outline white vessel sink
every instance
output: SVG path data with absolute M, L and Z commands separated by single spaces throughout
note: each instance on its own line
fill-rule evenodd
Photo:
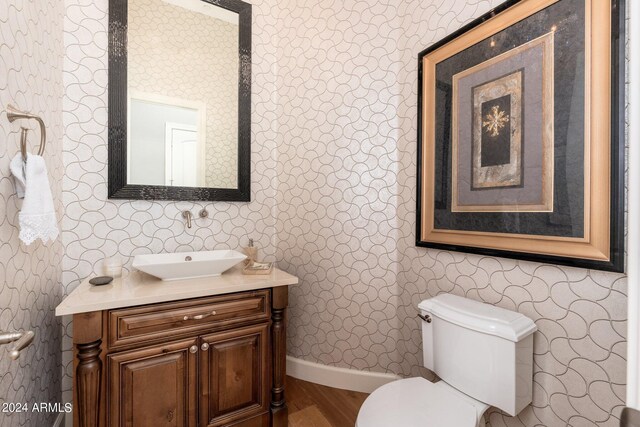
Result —
M 138 255 L 134 257 L 133 266 L 136 269 L 164 280 L 173 280 L 217 276 L 245 259 L 245 255 L 233 250 L 216 250 L 209 251 L 157 254 Z

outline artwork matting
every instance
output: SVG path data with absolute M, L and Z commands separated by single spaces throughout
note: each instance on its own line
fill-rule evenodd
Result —
M 417 230 L 416 245 L 421 246 L 622 272 L 624 268 L 623 166 L 624 162 L 623 128 L 624 71 L 620 64 L 623 59 L 624 5 L 622 1 L 518 0 L 505 3 L 419 54 L 419 88 Z M 517 76 L 509 83 L 476 101 L 476 125 L 476 143 L 481 142 L 484 152 L 473 149 L 473 132 L 461 133 L 462 126 L 471 129 L 473 96 L 469 86 L 459 85 L 462 78 L 500 61 L 515 76 L 515 63 L 508 65 L 504 57 L 518 55 L 536 43 L 543 45 L 541 60 L 518 58 L 524 65 L 523 89 L 518 89 Z M 478 136 L 478 116 L 502 149 L 491 152 L 491 145 Z M 474 163 L 483 174 L 476 173 L 476 179 L 487 183 L 487 189 L 474 187 Z M 582 65 L 570 70 L 571 61 Z M 522 165 L 513 159 L 522 154 Z M 518 136 L 520 119 L 523 138 Z M 523 147 L 518 155 L 518 140 Z M 499 67 L 492 71 L 498 77 Z

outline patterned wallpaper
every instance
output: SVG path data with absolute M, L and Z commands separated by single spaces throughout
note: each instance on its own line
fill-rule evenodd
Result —
M 62 5 L 56 0 L 37 2 L 25 0 L 9 0 L 0 6 L 0 259 L 0 331 L 31 330 L 35 332 L 34 341 L 15 362 L 9 358 L 5 346 L 0 348 L 0 402 L 27 403 L 30 410 L 33 403 L 46 402 L 61 402 L 60 387 L 60 350 L 61 340 L 60 321 L 54 315 L 54 309 L 61 299 L 61 272 L 62 247 L 60 239 L 45 246 L 39 241 L 27 247 L 19 241 L 18 213 L 22 203 L 16 196 L 9 168 L 10 161 L 19 150 L 20 126 L 25 125 L 33 129 L 29 137 L 31 150 L 37 150 L 39 131 L 32 121 L 9 123 L 4 110 L 8 104 L 42 115 L 47 127 L 46 161 L 58 218 L 62 217 L 61 187 L 60 183 L 63 175 L 62 158 L 62 77 Z M 51 426 L 57 413 L 29 413 L 0 413 L 0 427 L 33 426 Z
M 403 187 L 399 215 L 407 220 L 402 227 L 399 250 L 403 255 L 398 280 L 403 289 L 402 302 L 398 309 L 403 325 L 399 351 L 405 355 L 401 372 L 419 373 L 420 352 L 416 344 L 420 338 L 414 307 L 422 299 L 444 292 L 462 295 L 521 312 L 535 320 L 539 330 L 534 337 L 534 402 L 517 417 L 513 418 L 494 410 L 486 418 L 490 426 L 618 426 L 620 413 L 625 400 L 626 360 L 627 279 L 625 275 L 417 248 L 413 244 L 413 226 L 415 219 L 415 148 L 417 87 L 408 84 L 403 87 L 403 101 L 399 113 L 404 136 L 400 142 L 402 153 L 400 181 Z M 501 2 L 482 0 L 462 2 L 424 2 L 413 0 L 407 3 L 404 25 L 406 38 L 401 47 L 411 67 L 403 69 L 399 82 L 416 82 L 416 55 L 407 51 L 415 46 L 426 46 L 458 28 L 465 22 Z
M 365 370 L 398 372 L 402 357 L 397 350 L 402 324 L 397 312 L 402 290 L 397 278 L 401 266 L 398 248 L 402 217 L 398 212 L 400 154 L 398 104 L 400 100 L 399 71 L 404 66 L 399 41 L 401 30 L 398 7 L 391 1 L 352 1 L 336 3 L 291 0 L 278 2 L 280 15 L 292 17 L 281 21 L 278 63 L 279 122 L 283 141 L 278 146 L 279 195 L 277 225 L 279 266 L 300 277 L 301 285 L 290 288 L 289 353 L 293 356 L 324 364 Z
M 246 246 L 250 236 L 260 249 L 259 256 L 268 261 L 275 260 L 276 159 L 275 154 L 277 132 L 273 125 L 276 121 L 275 105 L 271 99 L 276 87 L 273 72 L 276 50 L 273 43 L 275 19 L 263 2 L 253 2 L 253 57 L 251 203 L 164 202 L 107 200 L 107 44 L 108 0 L 65 0 L 64 35 L 64 125 L 64 162 L 63 199 L 65 207 L 62 236 L 66 250 L 63 261 L 63 283 L 65 296 L 75 288 L 83 278 L 100 271 L 104 257 L 120 256 L 128 267 L 136 254 L 195 250 L 208 250 Z M 65 317 L 63 344 L 63 396 L 66 402 L 71 399 L 71 321 Z M 196 215 L 201 208 L 207 208 L 211 215 L 206 219 L 195 218 L 193 228 L 187 229 L 181 215 L 182 210 L 188 209 Z
M 162 0 L 129 0 L 128 67 L 129 87 L 140 91 L 206 103 L 206 186 L 217 188 L 237 188 L 237 121 L 238 99 L 237 92 L 238 70 L 238 27 L 225 21 L 169 4 Z
M 291 312 L 288 344 L 290 354 L 314 362 L 350 368 L 430 376 L 422 366 L 420 325 L 416 317 L 418 302 L 446 291 L 522 312 L 534 319 L 540 331 L 535 336 L 534 403 L 514 419 L 494 410 L 486 418 L 490 426 L 617 426 L 625 391 L 626 276 L 621 275 L 414 247 L 415 230 L 417 53 L 500 2 L 484 0 L 349 1 L 340 3 L 291 0 L 278 2 L 283 24 L 278 52 L 279 112 L 282 143 L 278 144 L 279 191 L 277 224 L 279 266 L 301 278 L 301 286 L 291 288 Z
M 490 426 L 615 426 L 624 398 L 625 364 L 626 279 L 623 275 L 415 248 L 416 58 L 420 50 L 497 4 L 497 0 L 434 0 L 322 2 L 318 0 L 255 0 L 253 12 L 252 200 L 251 204 L 118 201 L 106 201 L 106 47 L 107 1 L 65 0 L 64 123 L 65 130 L 63 198 L 65 206 L 63 241 L 67 249 L 63 261 L 65 293 L 71 291 L 82 278 L 98 270 L 104 256 L 120 255 L 129 264 L 130 254 L 238 246 L 253 236 L 268 259 L 277 259 L 280 267 L 300 277 L 301 285 L 291 288 L 288 345 L 293 356 L 330 365 L 411 375 L 430 375 L 421 368 L 421 342 L 415 307 L 420 300 L 446 291 L 521 311 L 536 320 L 534 404 L 515 419 L 493 411 L 488 417 Z M 213 213 L 207 221 L 198 219 L 193 229 L 186 230 L 179 211 L 188 207 L 195 213 L 204 205 Z M 65 397 L 69 397 L 70 360 L 66 352 Z M 70 326 L 67 319 L 63 348 L 70 348 Z

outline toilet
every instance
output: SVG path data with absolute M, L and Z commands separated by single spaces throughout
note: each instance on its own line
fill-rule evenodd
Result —
M 514 417 L 532 401 L 533 367 L 533 333 L 538 329 L 533 321 L 522 314 L 488 304 L 449 294 L 444 294 L 422 301 L 419 305 L 422 329 L 424 365 L 442 379 L 434 383 L 419 377 L 394 381 L 375 390 L 364 402 L 357 417 L 356 427 L 484 427 L 483 413 L 491 406 L 498 408 Z

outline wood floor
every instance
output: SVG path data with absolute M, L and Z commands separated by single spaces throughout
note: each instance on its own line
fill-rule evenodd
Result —
M 286 376 L 286 396 L 289 415 L 289 427 L 354 427 L 359 409 L 368 394 L 332 388 L 304 381 Z

